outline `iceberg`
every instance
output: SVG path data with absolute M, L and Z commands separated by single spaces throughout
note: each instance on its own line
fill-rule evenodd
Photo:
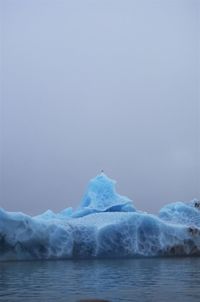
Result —
M 200 202 L 196 199 L 188 203 L 180 202 L 172 203 L 167 205 L 161 209 L 158 215 L 149 214 L 138 210 L 134 207 L 133 203 L 129 198 L 119 195 L 115 189 L 115 181 L 111 180 L 103 172 L 89 182 L 88 186 L 78 209 L 67 208 L 58 213 L 48 210 L 42 214 L 32 217 L 23 213 L 17 212 L 8 212 L 0 208 L 0 261 L 17 260 L 52 259 L 96 258 L 141 257 L 176 256 L 200 256 Z

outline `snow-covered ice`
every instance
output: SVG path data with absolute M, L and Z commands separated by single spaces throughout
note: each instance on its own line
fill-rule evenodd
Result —
M 179 202 L 169 204 L 161 209 L 158 216 L 142 212 L 135 209 L 132 201 L 128 198 L 117 194 L 115 187 L 115 181 L 111 180 L 103 173 L 91 180 L 80 204 L 80 207 L 76 210 L 69 208 L 65 209 L 59 213 L 55 213 L 49 210 L 40 215 L 33 217 L 20 213 L 10 212 L 0 209 L 0 260 L 53 259 L 92 258 L 107 258 L 149 256 L 200 256 L 200 204 L 197 199 L 187 203 Z

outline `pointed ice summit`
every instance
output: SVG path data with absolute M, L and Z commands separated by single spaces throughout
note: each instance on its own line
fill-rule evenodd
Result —
M 84 195 L 79 208 L 72 216 L 75 217 L 81 217 L 92 213 L 107 212 L 134 212 L 135 210 L 133 203 L 129 198 L 120 195 L 116 192 L 115 187 L 116 182 L 108 177 L 102 172 L 102 173 L 98 175 L 94 178 L 90 180 L 85 194 Z

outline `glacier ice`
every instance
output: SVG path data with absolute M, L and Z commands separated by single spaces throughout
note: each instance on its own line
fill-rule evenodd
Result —
M 86 215 L 94 213 L 107 212 L 129 212 L 135 211 L 132 201 L 128 198 L 120 195 L 116 193 L 115 188 L 115 181 L 110 179 L 103 173 L 94 178 L 90 180 L 88 187 L 84 196 L 81 202 L 80 207 L 72 216 L 75 217 L 82 217 Z
M 65 209 L 59 213 L 55 213 L 49 210 L 44 213 L 34 217 L 20 213 L 10 212 L 0 209 L 0 261 L 15 260 L 42 259 L 98 258 L 136 257 L 145 256 L 200 256 L 200 203 L 197 199 L 187 203 L 179 202 L 168 204 L 160 210 L 159 215 L 148 214 L 141 211 L 136 210 L 132 202 L 129 198 L 117 194 L 114 181 L 108 178 L 105 174 L 102 173 L 91 180 L 80 204 L 80 207 L 76 210 L 69 208 Z

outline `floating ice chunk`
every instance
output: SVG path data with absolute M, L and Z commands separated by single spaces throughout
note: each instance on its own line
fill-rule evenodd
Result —
M 194 200 L 188 203 L 178 202 L 167 205 L 160 210 L 159 216 L 149 214 L 135 210 L 131 200 L 116 193 L 115 188 L 115 182 L 109 179 L 104 173 L 91 180 L 78 210 L 73 212 L 72 208 L 68 208 L 56 214 L 50 210 L 40 215 L 33 217 L 20 213 L 10 212 L 0 209 L 0 261 L 9 260 L 42 259 L 62 259 L 85 258 L 103 258 L 147 256 L 184 256 L 193 255 L 200 256 L 200 206 L 198 201 Z
M 0 211 L 0 260 L 49 259 L 90 258 L 111 258 L 122 257 L 176 255 L 200 255 L 200 231 L 192 233 L 189 226 L 168 223 L 153 215 L 136 212 L 109 212 L 97 213 L 78 218 L 70 218 L 66 220 L 42 220 L 22 214 L 14 215 Z

